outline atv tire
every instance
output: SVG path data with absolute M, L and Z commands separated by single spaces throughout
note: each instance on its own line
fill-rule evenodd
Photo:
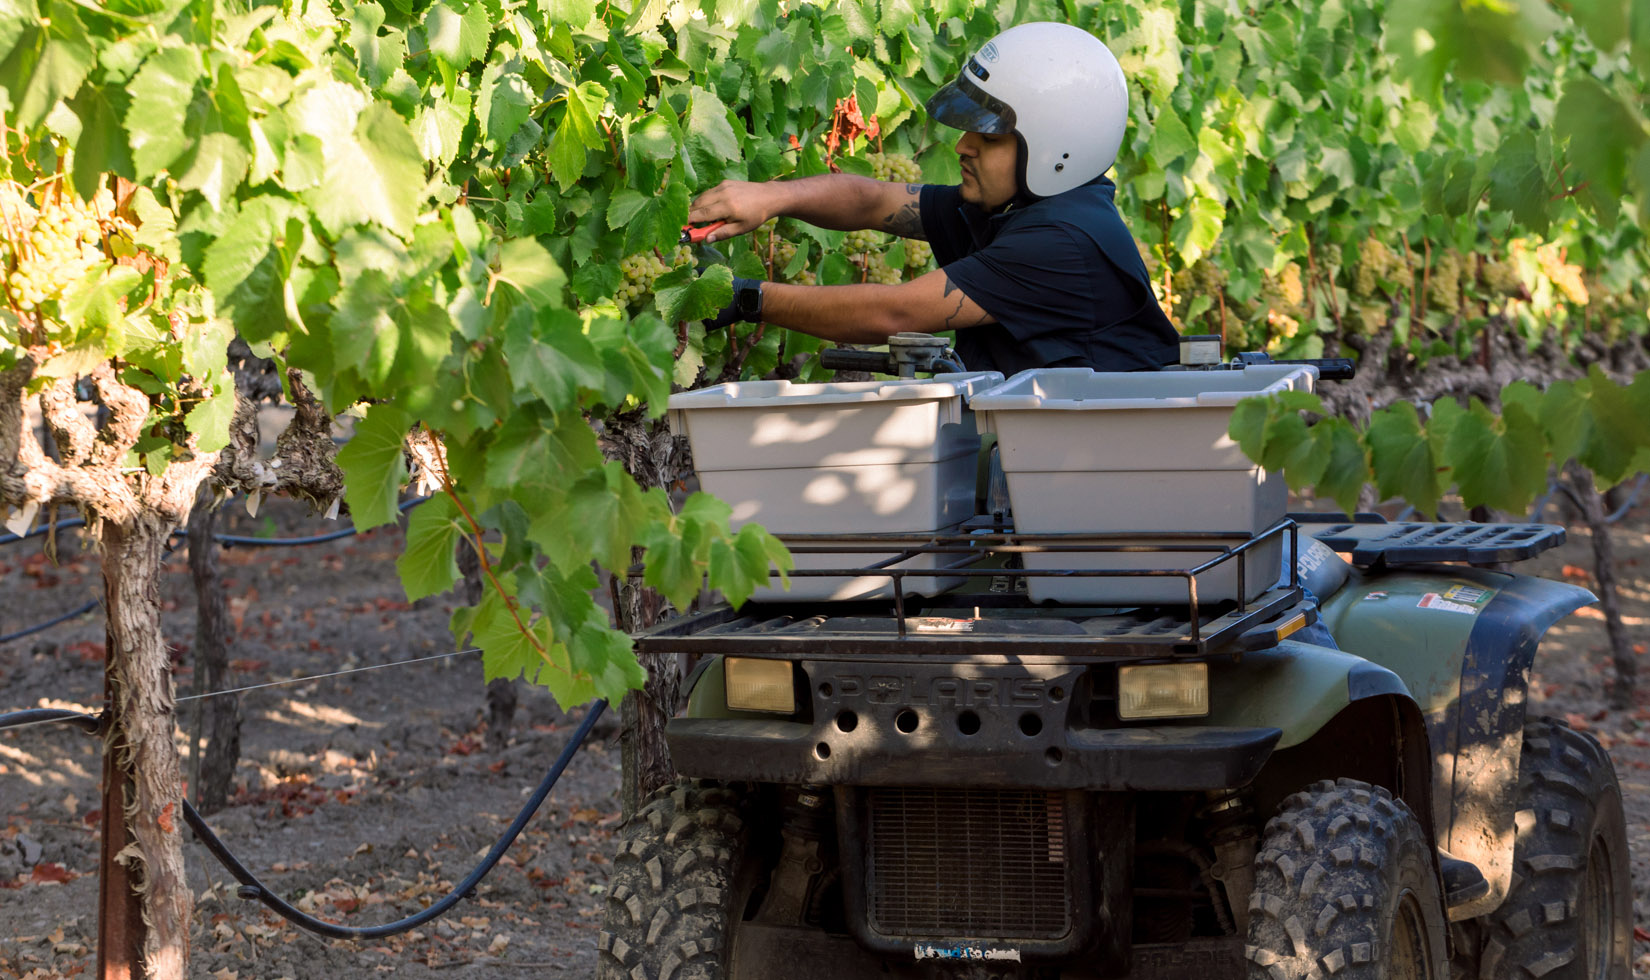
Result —
M 1336 980 L 1445 980 L 1448 976 L 1447 930 L 1433 850 L 1412 811 L 1383 788 L 1347 779 L 1319 782 L 1287 798 L 1267 825 L 1255 866 L 1246 950 L 1249 980 L 1301 980 L 1332 977 Z
M 603 926 L 598 938 L 597 980 L 727 980 L 734 933 L 749 896 L 752 864 L 747 855 L 748 833 L 735 792 L 685 781 L 659 790 L 623 830 L 614 863 Z
M 1548 980 L 1629 980 L 1633 922 L 1627 845 L 1620 787 L 1609 757 L 1594 739 L 1550 718 L 1525 724 L 1520 766 L 1512 888 L 1495 912 L 1474 921 L 1461 935 L 1478 937 L 1478 943 L 1456 951 L 1457 976 L 1486 979 L 1539 977 Z

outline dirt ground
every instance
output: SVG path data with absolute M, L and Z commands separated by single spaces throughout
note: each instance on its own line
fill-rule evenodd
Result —
M 521 702 L 509 747 L 498 755 L 485 747 L 480 657 L 462 656 L 247 692 L 243 696 L 243 755 L 233 804 L 210 821 L 250 868 L 305 910 L 356 926 L 408 915 L 446 892 L 493 842 L 566 742 L 580 715 L 565 716 L 544 692 L 520 685 Z M 612 838 L 619 822 L 617 727 L 609 715 L 498 870 L 455 912 L 407 936 L 372 942 L 318 940 L 235 895 L 233 883 L 193 840 L 185 846 L 197 897 L 192 976 L 221 978 L 327 978 L 391 973 L 408 979 L 591 975 Z M 407 606 L 394 574 L 399 532 L 384 530 L 304 549 L 226 549 L 222 563 L 237 629 L 231 652 L 240 684 L 256 684 L 441 654 L 454 648 L 447 624 L 450 596 Z M 39 726 L 0 735 L 0 979 L 90 976 L 95 964 L 98 742 L 64 726 Z M 1564 717 L 1608 746 L 1625 791 L 1639 926 L 1650 927 L 1650 681 L 1643 678 L 1636 711 L 1609 711 L 1602 618 L 1585 609 L 1551 631 L 1532 679 L 1532 712 Z M 96 614 L 0 647 L 0 709 L 97 705 L 102 691 L 103 625 Z M 74 608 L 96 595 L 99 562 L 67 534 L 59 566 L 51 566 L 35 541 L 0 547 L 0 635 Z M 1618 524 L 1616 538 L 1628 625 L 1650 641 L 1650 502 Z M 193 594 L 181 548 L 165 569 L 166 626 L 177 664 L 179 694 L 190 693 Z M 223 532 L 269 536 L 316 534 L 336 527 L 277 500 L 253 520 L 237 504 L 220 523 Z M 1573 531 L 1568 545 L 1519 569 L 1587 584 L 1591 558 L 1587 534 Z M 1636 942 L 1638 976 L 1650 977 L 1650 942 Z

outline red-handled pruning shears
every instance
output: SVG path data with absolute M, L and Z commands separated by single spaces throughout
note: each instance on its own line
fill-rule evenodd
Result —
M 680 239 L 680 244 L 702 244 L 707 236 L 712 232 L 726 224 L 726 221 L 718 221 L 702 226 L 685 225 Z

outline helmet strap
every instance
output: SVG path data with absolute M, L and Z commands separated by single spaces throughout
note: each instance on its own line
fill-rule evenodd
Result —
M 1029 153 L 1024 136 L 1016 129 L 1014 133 L 1017 144 L 1016 185 L 1016 195 L 1001 210 L 1027 206 L 1041 199 L 1038 195 L 1032 194 L 1027 186 L 1027 168 Z

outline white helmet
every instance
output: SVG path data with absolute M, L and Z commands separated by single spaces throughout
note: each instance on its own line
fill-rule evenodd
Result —
M 1035 22 L 1012 27 L 985 44 L 953 81 L 942 87 L 927 103 L 928 115 L 943 124 L 967 131 L 995 134 L 1016 133 L 1020 142 L 1019 181 L 1021 192 L 1036 198 L 1053 196 L 1092 181 L 1111 167 L 1122 141 L 1128 115 L 1128 94 L 1125 79 L 1117 60 L 1103 42 L 1076 26 L 1052 22 Z

